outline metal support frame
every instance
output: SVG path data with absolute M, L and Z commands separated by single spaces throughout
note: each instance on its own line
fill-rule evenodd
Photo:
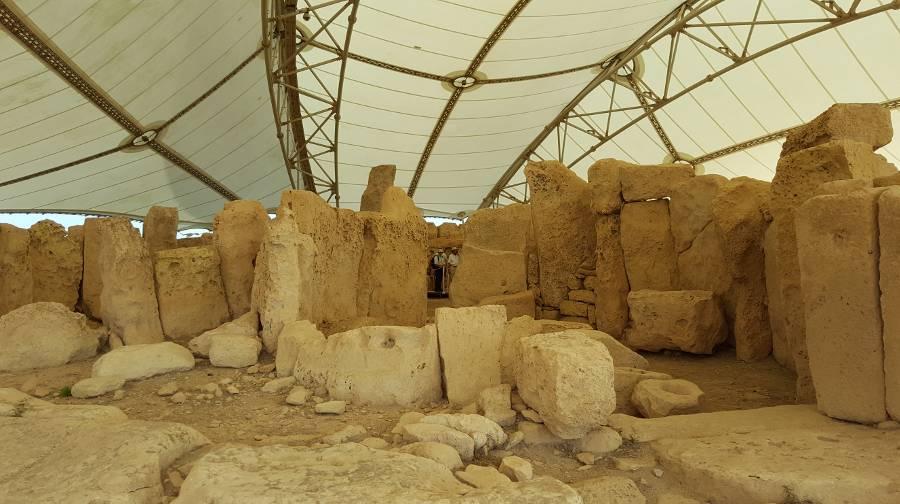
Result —
M 340 207 L 339 174 L 339 147 L 340 113 L 343 85 L 351 38 L 360 0 L 327 0 L 315 2 L 308 0 L 261 0 L 262 31 L 268 86 L 279 144 L 292 189 L 302 188 L 319 194 L 328 201 Z M 336 38 L 330 29 L 336 20 L 346 15 L 348 19 L 343 39 Z M 337 68 L 338 81 L 336 85 L 327 84 L 320 74 L 322 68 Z M 329 57 L 315 63 L 305 51 L 316 51 Z M 310 24 L 308 33 L 301 28 L 297 21 L 298 16 Z M 331 169 L 322 160 L 326 156 L 331 158 Z
M 900 0 L 896 0 L 864 10 L 858 9 L 860 2 L 854 2 L 853 7 L 845 12 L 835 2 L 820 0 L 806 0 L 823 9 L 823 15 L 819 18 L 759 20 L 759 12 L 765 0 L 757 0 L 752 18 L 719 22 L 708 22 L 703 19 L 704 14 L 727 1 L 740 2 L 747 0 L 688 0 L 655 25 L 625 50 L 603 62 L 601 71 L 517 157 L 482 201 L 480 208 L 496 205 L 514 176 L 559 125 L 568 124 L 596 139 L 595 143 L 586 149 L 569 164 L 571 168 L 602 146 L 644 119 L 650 121 L 671 156 L 677 161 L 681 157 L 654 115 L 668 104 L 687 95 L 704 84 L 711 82 L 732 70 L 782 48 L 822 32 L 887 11 L 900 9 Z M 679 41 L 683 39 L 689 39 L 695 43 L 698 51 L 710 51 L 728 60 L 711 73 L 693 83 L 685 83 L 684 88 L 677 92 L 671 92 L 670 87 L 674 70 L 679 60 Z M 634 73 L 621 74 L 627 64 L 638 60 L 640 55 L 655 46 L 663 48 L 668 57 L 665 63 L 665 80 L 654 88 Z M 751 49 L 754 30 L 758 25 L 796 24 L 809 25 L 808 29 L 774 44 L 758 49 Z M 789 130 L 783 130 L 687 161 L 697 164 L 782 137 Z M 588 111 L 575 109 L 605 82 L 612 82 L 611 98 L 603 109 Z M 623 107 L 615 103 L 615 88 L 623 86 L 622 79 L 637 97 L 641 107 Z M 749 28 L 740 44 L 729 44 L 723 31 L 739 26 Z M 621 127 L 610 132 L 611 118 L 615 113 L 626 119 Z M 604 128 L 585 119 L 606 115 Z

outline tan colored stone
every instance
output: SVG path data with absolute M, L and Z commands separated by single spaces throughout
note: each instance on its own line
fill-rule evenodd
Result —
M 73 310 L 79 298 L 79 290 L 82 276 L 83 260 L 81 244 L 67 235 L 66 229 L 61 225 L 50 220 L 42 220 L 33 225 L 29 230 L 30 239 L 28 247 L 28 254 L 32 272 L 33 284 L 33 301 L 38 302 L 57 302 Z
M 501 382 L 505 384 L 515 384 L 516 367 L 521 359 L 519 343 L 519 340 L 525 337 L 534 335 L 542 332 L 542 324 L 527 316 L 519 316 L 508 321 L 505 327 L 501 347 Z
M 626 204 L 623 208 L 621 216 L 621 242 L 626 270 L 631 290 L 672 290 L 678 287 L 678 278 L 674 245 L 670 227 L 670 220 L 667 200 L 652 201 Z
M 600 477 L 579 481 L 571 485 L 582 498 L 585 504 L 646 504 L 647 501 L 637 486 L 631 479 L 620 476 L 604 476 Z
M 582 263 L 592 259 L 596 251 L 596 233 L 593 213 L 590 208 L 592 199 L 591 186 L 561 163 L 554 161 L 546 161 L 538 163 L 529 163 L 524 172 L 532 192 L 531 203 L 534 229 L 540 261 L 540 276 L 541 296 L 544 305 L 556 307 L 567 295 L 566 276 L 577 272 Z
M 700 400 L 704 393 L 697 385 L 689 381 L 680 379 L 646 379 L 640 381 L 636 384 L 631 397 L 631 402 L 644 418 L 655 418 L 673 415 L 690 413 L 694 412 L 699 408 Z
M 534 242 L 531 205 L 523 204 L 514 204 L 494 209 L 490 208 L 477 210 L 467 220 L 465 226 L 465 244 L 488 250 L 507 251 L 526 253 Z
M 394 185 L 396 170 L 396 165 L 381 165 L 373 167 L 369 172 L 368 181 L 366 188 L 361 197 L 360 211 L 373 211 L 378 212 L 382 210 L 382 199 L 386 190 Z
M 21 306 L 0 317 L 0 371 L 18 371 L 27 369 L 60 366 L 69 362 L 90 358 L 96 354 L 98 343 L 97 333 L 88 328 L 84 315 L 73 312 L 67 307 L 55 302 L 38 302 Z
M 609 352 L 613 361 L 615 367 L 623 367 L 645 369 L 649 368 L 649 362 L 642 356 L 621 343 L 610 335 L 601 331 L 584 329 L 577 329 L 583 334 L 588 337 L 603 344 Z
M 873 180 L 873 187 L 884 187 L 896 185 L 900 185 L 900 173 L 896 173 L 894 174 L 877 177 Z
M 249 311 L 251 304 L 251 294 L 254 277 L 255 262 L 259 249 L 264 238 L 269 218 L 265 210 L 259 202 L 254 200 L 228 201 L 221 212 L 217 214 L 213 222 L 213 243 L 218 253 L 222 279 L 231 317 L 236 318 Z
M 220 270 L 220 262 L 216 249 L 210 246 L 176 248 L 158 251 L 155 255 L 155 269 L 156 289 L 161 323 L 164 333 L 169 339 L 185 341 L 228 321 L 230 317 Z
M 783 311 L 779 270 L 777 263 L 776 242 L 776 229 L 774 225 L 769 225 L 765 234 L 764 244 L 765 266 L 765 275 L 769 318 L 771 327 L 772 339 L 772 353 L 777 362 L 787 368 L 793 370 L 794 366 L 793 356 L 784 325 Z
M 619 215 L 602 215 L 597 217 L 596 230 L 597 253 L 596 272 L 596 279 L 593 283 L 593 289 L 595 293 L 595 315 L 597 328 L 616 337 L 622 337 L 628 318 L 627 295 L 630 290 L 621 243 Z
M 833 105 L 827 110 L 805 125 L 790 132 L 782 145 L 782 156 L 834 140 L 851 140 L 860 142 L 870 147 L 870 151 L 889 144 L 893 135 L 890 110 L 873 103 L 843 103 Z
M 732 279 L 725 256 L 725 244 L 721 232 L 715 224 L 710 222 L 692 242 L 691 247 L 678 255 L 677 263 L 679 284 L 682 290 L 704 290 L 711 291 L 724 300 L 732 288 Z M 728 313 L 733 319 L 733 311 Z M 730 307 L 726 305 L 726 311 Z
M 464 236 L 463 227 L 458 224 L 450 222 L 446 222 L 438 226 L 439 237 L 444 238 L 463 238 Z
M 900 187 L 892 187 L 882 193 L 878 201 L 878 218 L 880 257 L 879 261 L 879 288 L 881 292 L 881 315 L 883 319 L 884 368 L 886 388 L 886 409 L 893 419 L 900 420 L 900 312 L 898 308 L 900 304 Z
M 140 344 L 160 342 L 164 340 L 157 301 L 151 256 L 139 234 L 128 219 L 122 218 L 98 219 L 100 239 L 100 251 L 98 261 L 101 268 L 101 281 L 103 286 L 100 297 L 100 316 L 110 332 L 110 336 L 117 338 L 126 345 Z
M 384 193 L 382 197 L 382 207 L 380 213 L 392 218 L 400 219 L 413 218 L 418 220 L 422 220 L 422 213 L 416 206 L 413 200 L 400 187 L 389 187 Z
M 592 210 L 598 214 L 603 215 L 618 213 L 623 205 L 621 178 L 621 168 L 628 163 L 614 159 L 600 159 L 588 168 L 588 180 L 592 189 Z
M 556 435 L 564 439 L 576 439 L 605 424 L 608 416 L 614 411 L 616 403 L 614 385 L 613 361 L 605 346 L 576 330 L 545 334 L 526 337 L 519 340 L 521 360 L 516 370 L 516 381 L 518 392 L 526 404 L 538 411 L 548 429 Z
M 286 323 L 278 335 L 277 351 L 275 360 L 277 377 L 293 376 L 298 356 L 307 340 L 316 342 L 320 340 L 324 337 L 318 330 L 315 325 L 308 321 L 304 320 L 300 320 Z
M 816 191 L 816 195 L 843 194 L 862 189 L 873 188 L 873 180 L 867 179 L 846 179 L 844 180 L 836 180 L 824 183 L 819 186 Z
M 435 313 L 436 322 L 447 397 L 452 405 L 465 405 L 475 401 L 482 389 L 501 384 L 501 347 L 504 336 L 506 321 L 505 307 L 500 306 L 486 306 L 462 308 L 438 308 Z
M 876 423 L 886 419 L 884 359 L 879 282 L 878 245 L 878 199 L 881 189 L 838 195 L 818 196 L 807 201 L 797 212 L 797 236 L 806 321 L 809 361 L 819 409 L 831 417 L 866 423 Z
M 177 235 L 179 219 L 177 208 L 156 206 L 152 206 L 148 211 L 143 222 L 143 227 L 144 241 L 148 250 L 152 253 L 162 250 L 172 249 L 177 247 Z
M 673 187 L 679 183 L 694 176 L 694 169 L 690 164 L 680 163 L 656 165 L 636 165 L 624 162 L 621 169 L 621 181 L 623 197 L 626 202 L 631 202 L 658 199 L 670 196 Z
M 616 366 L 615 371 L 616 413 L 631 415 L 637 414 L 637 410 L 634 406 L 631 401 L 635 386 L 641 381 L 648 379 L 665 380 L 673 378 L 670 375 L 637 368 Z
M 137 380 L 172 372 L 187 371 L 194 368 L 195 362 L 193 355 L 188 349 L 173 342 L 167 342 L 151 344 L 139 344 L 124 346 L 110 351 L 103 355 L 95 361 L 92 367 L 92 377 L 98 377 L 119 376 L 127 380 Z
M 564 316 L 577 317 L 587 317 L 587 309 L 588 305 L 586 303 L 567 300 L 562 300 L 560 303 L 560 314 Z
M 28 252 L 30 239 L 28 230 L 21 229 L 9 224 L 0 223 L 0 276 L 3 280 L 0 284 L 0 316 L 33 301 L 33 281 L 31 265 Z
M 533 318 L 535 315 L 535 300 L 533 291 L 528 290 L 523 292 L 512 294 L 495 296 L 491 296 L 484 298 L 479 302 L 479 306 L 498 305 L 503 305 L 506 309 L 508 321 L 521 316 L 528 316 Z
M 625 342 L 630 348 L 653 351 L 672 349 L 701 354 L 710 354 L 718 344 L 726 340 L 727 328 L 720 306 L 711 291 L 657 291 L 643 290 L 631 292 L 628 297 L 631 321 L 625 333 Z
M 460 254 L 460 262 L 450 287 L 450 299 L 454 306 L 473 306 L 478 304 L 480 300 L 489 297 L 519 293 L 526 290 L 526 281 L 525 258 L 521 252 L 503 251 L 483 249 L 469 244 L 464 244 Z
M 681 253 L 689 249 L 694 240 L 712 220 L 712 203 L 722 186 L 727 182 L 726 178 L 720 175 L 711 174 L 687 178 L 671 188 L 669 207 L 671 222 L 671 231 L 673 236 L 676 252 Z
M 102 266 L 100 262 L 101 232 L 102 218 L 85 218 L 84 223 L 83 269 L 81 292 L 82 306 L 84 313 L 90 317 L 97 319 L 101 319 L 101 295 L 103 287 L 102 282 Z

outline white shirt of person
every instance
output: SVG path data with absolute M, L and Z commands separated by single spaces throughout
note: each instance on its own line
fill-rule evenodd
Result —
M 450 266 L 454 267 L 458 266 L 459 262 L 459 255 L 455 253 L 451 253 L 448 257 L 448 261 L 447 261 Z

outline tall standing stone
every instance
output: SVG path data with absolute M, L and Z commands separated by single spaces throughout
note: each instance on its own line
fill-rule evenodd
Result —
M 623 204 L 621 178 L 621 168 L 629 163 L 609 158 L 596 161 L 588 170 L 588 179 L 592 192 L 592 208 L 598 215 L 619 214 Z
M 385 192 L 394 185 L 396 170 L 396 165 L 380 165 L 372 168 L 369 173 L 367 186 L 361 197 L 360 207 L 360 211 L 373 211 L 377 212 L 382 210 L 382 202 Z
M 223 210 L 215 218 L 213 224 L 213 242 L 220 258 L 221 275 L 230 312 L 232 318 L 236 318 L 250 310 L 252 289 L 256 256 L 265 235 L 268 215 L 260 203 L 254 200 L 239 200 L 226 203 Z
M 177 235 L 179 218 L 177 208 L 154 206 L 148 210 L 143 223 L 143 236 L 148 249 L 152 253 L 161 250 L 173 249 L 177 247 Z
M 154 255 L 156 288 L 160 317 L 164 333 L 169 339 L 185 341 L 230 320 L 220 269 L 220 262 L 216 249 L 211 246 L 179 248 L 159 251 Z
M 86 218 L 84 222 L 83 235 L 84 235 L 83 256 L 82 302 L 85 314 L 96 319 L 101 319 L 101 295 L 103 287 L 102 278 L 102 269 L 100 261 L 101 237 L 101 227 L 105 219 L 97 218 Z
M 575 274 L 583 263 L 592 262 L 596 248 L 596 234 L 594 214 L 591 210 L 592 193 L 591 186 L 558 161 L 545 161 L 537 163 L 530 163 L 524 171 L 532 194 L 531 201 L 535 236 L 539 255 L 541 295 L 544 305 L 556 307 L 566 298 L 568 291 L 567 280 L 569 276 Z
M 100 297 L 100 315 L 104 323 L 110 330 L 110 335 L 116 337 L 126 345 L 156 343 L 164 340 L 160 320 L 154 281 L 151 256 L 137 231 L 128 219 L 122 218 L 99 219 L 100 248 L 99 261 L 101 272 L 101 279 L 103 287 Z
M 628 321 L 628 312 L 627 295 L 630 290 L 621 243 L 619 215 L 598 215 L 596 224 L 597 248 L 596 279 L 594 283 L 596 328 L 620 339 L 623 335 Z
M 689 249 L 697 236 L 712 222 L 712 202 L 728 179 L 719 175 L 703 175 L 695 177 L 690 177 L 672 187 L 669 208 L 671 223 L 671 231 L 673 236 L 676 252 L 681 253 Z
M 475 401 L 482 390 L 501 384 L 501 348 L 507 319 L 504 306 L 484 306 L 482 307 L 448 308 L 438 308 L 435 313 L 437 331 L 447 397 L 451 404 L 461 406 Z
M 781 298 L 780 276 L 777 261 L 775 234 L 776 230 L 775 226 L 770 224 L 766 230 L 764 242 L 765 266 L 765 276 L 769 317 L 772 336 L 772 353 L 777 362 L 790 370 L 794 370 L 794 362 L 790 344 L 787 338 L 782 311 L 783 305 Z
M 884 358 L 879 277 L 878 197 L 881 190 L 864 190 L 847 194 L 821 196 L 810 199 L 799 209 L 797 217 L 797 234 L 807 334 L 806 344 L 819 409 L 831 417 L 866 423 L 876 423 L 886 419 Z
M 879 285 L 881 293 L 881 312 L 883 319 L 884 366 L 886 389 L 886 408 L 892 419 L 900 421 L 900 309 L 900 236 L 900 187 L 895 186 L 884 191 L 879 199 L 878 218 L 880 255 L 879 270 Z
M 658 200 L 625 204 L 621 216 L 621 241 L 628 278 L 631 290 L 674 290 L 678 288 L 677 266 L 673 238 L 671 233 L 668 200 Z
M 42 220 L 33 225 L 30 229 L 29 259 L 31 263 L 33 282 L 33 301 L 38 302 L 57 302 L 73 310 L 78 300 L 82 274 L 82 252 L 80 243 L 69 237 L 63 226 L 50 220 Z
M 30 236 L 28 231 L 9 224 L 0 224 L 0 280 L 0 316 L 22 306 L 33 302 L 33 280 L 31 264 L 29 260 L 29 248 Z

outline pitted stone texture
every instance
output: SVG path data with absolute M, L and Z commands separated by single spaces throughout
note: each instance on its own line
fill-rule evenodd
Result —
M 613 365 L 617 368 L 624 367 L 643 369 L 647 369 L 650 367 L 647 359 L 642 356 L 621 343 L 610 335 L 601 331 L 593 330 L 580 330 L 581 333 L 590 338 L 603 344 L 607 349 L 613 361 Z
M 482 390 L 477 401 L 478 410 L 485 417 L 503 427 L 510 427 L 514 425 L 517 417 L 516 411 L 511 408 L 511 384 L 502 384 Z
M 58 366 L 74 361 L 90 358 L 96 354 L 98 343 L 98 333 L 88 328 L 85 316 L 74 312 L 59 303 L 40 302 L 22 306 L 0 317 L 0 371 L 15 371 L 33 368 L 42 368 Z
M 398 187 L 389 187 L 383 195 L 381 213 L 388 217 L 399 219 L 413 218 L 419 220 L 423 220 L 422 211 L 417 208 L 412 198 L 408 196 L 404 190 Z
M 249 503 L 270 504 L 289 502 L 316 502 L 320 504 L 345 504 L 349 502 L 388 502 L 400 504 L 438 503 L 453 504 L 543 504 L 549 502 L 564 504 L 578 504 L 582 502 L 574 490 L 552 478 L 540 478 L 522 483 L 505 485 L 489 489 L 474 489 L 459 482 L 447 468 L 432 460 L 408 454 L 371 449 L 353 442 L 324 448 L 274 446 L 260 447 L 227 447 L 211 452 L 195 464 L 174 504 L 190 504 L 200 502 L 223 504 Z
M 251 306 L 251 294 L 254 277 L 255 263 L 258 252 L 264 238 L 269 218 L 263 206 L 256 200 L 239 200 L 227 202 L 222 211 L 217 214 L 213 222 L 213 243 L 220 259 L 221 276 L 231 317 L 235 318 L 249 311 Z
M 33 278 L 28 249 L 29 249 L 30 236 L 28 230 L 21 229 L 9 224 L 0 223 L 0 278 L 4 279 L 0 285 L 0 316 L 33 301 Z
M 253 338 L 257 338 L 258 324 L 257 314 L 253 312 L 249 312 L 232 321 L 227 322 L 216 328 L 207 331 L 189 341 L 187 346 L 194 354 L 203 357 L 209 357 L 211 343 L 214 336 L 223 335 L 238 335 Z
M 534 292 L 530 290 L 527 290 L 522 292 L 514 294 L 491 296 L 484 298 L 479 302 L 479 306 L 496 305 L 500 305 L 506 307 L 507 316 L 509 320 L 522 316 L 534 317 L 536 312 L 536 308 Z
M 584 504 L 646 504 L 646 499 L 632 480 L 621 476 L 605 476 L 576 482 L 572 486 L 583 499 Z
M 177 235 L 179 219 L 177 208 L 156 206 L 152 206 L 148 211 L 143 222 L 144 241 L 148 250 L 152 253 L 162 250 L 172 249 L 177 247 Z
M 287 323 L 279 334 L 275 363 L 277 376 L 282 377 L 290 376 L 294 374 L 297 358 L 303 347 L 306 341 L 319 342 L 323 336 L 312 322 L 304 320 Z
M 68 236 L 65 227 L 50 220 L 42 220 L 33 225 L 29 230 L 30 240 L 28 248 L 28 254 L 32 272 L 33 284 L 33 302 L 57 302 L 73 310 L 79 298 L 79 288 L 81 283 L 83 264 L 82 246 L 78 241 Z
M 432 460 L 452 471 L 457 469 L 461 469 L 464 465 L 458 451 L 449 445 L 441 443 L 429 441 L 423 441 L 421 442 L 415 442 L 404 446 L 399 449 L 399 453 L 405 453 Z
M 515 385 L 516 368 L 521 358 L 519 340 L 525 337 L 530 336 L 544 332 L 542 324 L 527 316 L 521 316 L 510 320 L 506 324 L 502 340 L 501 349 L 501 382 L 505 384 Z
M 298 382 L 311 389 L 324 386 L 332 399 L 383 406 L 395 405 L 409 406 L 437 401 L 442 397 L 440 364 L 437 337 L 434 326 L 419 328 L 391 326 L 369 326 L 331 335 L 327 339 L 301 322 L 287 325 L 283 331 L 296 336 L 297 354 L 294 375 Z
M 744 361 L 756 361 L 766 357 L 772 352 L 772 337 L 767 305 L 767 292 L 765 280 L 765 266 L 764 243 L 769 213 L 770 183 L 740 176 L 725 183 L 712 203 L 713 222 L 721 235 L 725 261 L 732 284 L 724 299 L 733 322 L 732 328 L 737 358 Z
M 694 239 L 689 248 L 678 255 L 677 263 L 679 283 L 681 290 L 705 290 L 713 292 L 722 299 L 726 298 L 732 288 L 733 283 L 725 255 L 725 244 L 720 229 L 713 223 L 709 223 Z
M 471 461 L 474 455 L 475 442 L 472 437 L 462 432 L 442 424 L 436 423 L 424 423 L 419 422 L 407 424 L 399 428 L 404 439 L 408 441 L 419 442 L 431 442 L 443 444 L 452 447 L 458 454 L 462 461 Z
M 194 429 L 174 423 L 132 421 L 121 419 L 89 419 L 60 416 L 44 418 L 0 418 L 0 472 L 6 476 L 0 482 L 0 493 L 4 502 L 53 504 L 84 503 L 150 504 L 164 501 L 164 491 L 161 477 L 176 460 L 209 443 L 208 439 Z M 78 408 L 78 405 L 57 408 Z
M 720 175 L 711 174 L 692 177 L 676 184 L 671 190 L 669 206 L 671 221 L 671 229 L 677 254 L 683 252 L 690 248 L 694 240 L 704 228 L 712 222 L 712 202 L 728 179 Z
M 520 293 L 526 290 L 526 267 L 525 256 L 520 252 L 493 250 L 484 249 L 464 243 L 460 255 L 460 262 L 450 287 L 450 300 L 456 306 L 475 306 L 484 298 Z
M 483 416 L 475 414 L 432 414 L 422 418 L 419 423 L 445 426 L 463 433 L 472 438 L 474 442 L 474 450 L 488 451 L 492 449 L 503 445 L 507 440 L 507 436 L 501 426 L 495 422 Z
M 501 384 L 501 348 L 505 330 L 506 318 L 505 308 L 501 306 L 486 306 L 482 307 L 452 308 L 438 308 L 435 313 L 435 317 L 440 347 L 440 357 L 443 364 L 444 381 L 447 397 L 451 404 L 461 406 L 474 402 L 482 389 Z
M 439 233 L 439 237 L 444 238 L 458 238 L 462 239 L 464 236 L 464 227 L 452 222 L 445 222 L 438 226 Z
M 592 261 L 596 248 L 596 233 L 593 213 L 591 209 L 591 186 L 562 164 L 555 161 L 545 161 L 537 163 L 529 163 L 525 170 L 525 175 L 532 192 L 531 201 L 534 229 L 540 261 L 540 276 L 541 296 L 544 305 L 557 307 L 566 296 L 568 289 L 566 281 L 568 275 L 575 274 L 585 261 Z
M 876 423 L 886 419 L 884 357 L 879 282 L 878 237 L 878 198 L 882 190 L 874 189 L 842 195 L 818 196 L 807 201 L 797 212 L 797 237 L 805 310 L 810 369 L 815 386 L 818 407 L 824 413 L 835 418 L 866 423 Z
M 218 334 L 211 337 L 209 352 L 210 364 L 217 367 L 241 368 L 248 367 L 257 363 L 258 357 L 262 347 L 260 341 L 254 337 L 250 337 L 237 334 Z
M 893 419 L 900 420 L 900 311 L 896 308 L 900 306 L 900 187 L 892 187 L 882 193 L 879 199 L 878 217 L 880 256 L 879 271 L 881 298 L 881 314 L 883 318 L 884 367 L 886 388 L 886 409 Z
M 690 164 L 682 163 L 655 165 L 636 165 L 624 162 L 621 168 L 621 181 L 623 197 L 626 202 L 631 202 L 658 199 L 670 196 L 673 187 L 679 183 L 694 176 L 694 168 Z
M 604 345 L 589 338 L 576 329 L 564 332 L 538 335 L 522 338 L 519 343 L 522 357 L 516 376 L 517 389 L 525 403 L 539 412 L 546 426 L 556 435 L 565 439 L 576 439 L 605 424 L 608 416 L 615 408 L 614 372 L 612 358 Z
M 851 140 L 861 142 L 874 150 L 890 143 L 893 135 L 890 110 L 876 104 L 859 104 L 845 103 L 833 105 L 827 110 L 805 125 L 790 132 L 782 146 L 782 156 L 834 140 Z
M 616 413 L 631 415 L 635 415 L 637 410 L 630 401 L 635 387 L 640 382 L 647 379 L 665 380 L 672 379 L 672 376 L 662 373 L 627 367 L 615 367 Z
M 285 324 L 298 320 L 310 320 L 313 316 L 313 307 L 318 298 L 314 278 L 315 259 L 317 255 L 315 243 L 310 236 L 299 233 L 289 211 L 282 209 L 282 215 L 269 222 L 265 236 L 256 260 L 256 267 L 252 292 L 252 310 L 258 312 L 260 324 L 262 328 L 261 335 L 264 346 L 269 353 L 274 353 L 277 349 L 278 338 Z
M 776 229 L 775 225 L 769 225 L 766 231 L 764 239 L 765 271 L 768 311 L 772 336 L 772 353 L 776 361 L 784 367 L 794 371 L 794 362 L 790 344 L 784 324 L 780 271 L 777 262 Z
M 100 297 L 100 316 L 112 335 L 127 345 L 160 342 L 164 340 L 158 307 L 151 256 L 136 230 L 128 219 L 121 218 L 98 219 L 100 239 L 100 252 L 98 261 L 101 269 L 101 277 L 102 289 Z
M 104 218 L 85 218 L 83 228 L 84 241 L 83 248 L 83 270 L 81 292 L 81 306 L 85 314 L 96 319 L 102 319 L 101 311 L 102 277 L 103 266 L 100 262 L 101 236 L 101 228 Z
M 678 287 L 678 276 L 673 238 L 670 229 L 670 219 L 667 200 L 657 200 L 645 202 L 628 203 L 623 207 L 621 218 L 621 242 L 628 279 L 631 291 L 648 289 L 657 290 L 672 290 Z
M 467 220 L 465 226 L 466 232 L 464 243 L 488 250 L 507 251 L 526 253 L 534 244 L 534 236 L 532 224 L 532 212 L 531 205 L 517 203 L 498 208 L 489 208 L 477 210 Z
M 394 185 L 396 170 L 396 165 L 380 165 L 372 168 L 369 172 L 367 185 L 361 197 L 360 211 L 373 211 L 377 212 L 382 210 L 382 199 L 386 191 Z
M 646 379 L 640 381 L 636 384 L 631 397 L 632 403 L 644 418 L 655 418 L 678 414 L 682 414 L 694 412 L 699 408 L 700 400 L 704 394 L 699 387 L 690 381 L 679 379 Z
M 157 251 L 155 255 L 155 269 L 156 289 L 160 315 L 163 330 L 168 339 L 185 341 L 208 330 L 216 328 L 230 319 L 230 315 L 220 272 L 220 261 L 216 249 L 210 246 L 201 246 Z
M 625 334 L 625 342 L 630 348 L 654 351 L 669 349 L 701 354 L 710 354 L 718 344 L 724 341 L 727 335 L 727 327 L 719 304 L 712 293 L 708 291 L 659 291 L 643 290 L 631 292 L 628 297 L 631 317 L 631 322 Z
M 95 361 L 92 368 L 92 376 L 97 377 L 118 376 L 128 380 L 135 380 L 172 372 L 192 370 L 195 363 L 193 355 L 188 349 L 172 342 L 134 345 L 124 346 L 110 351 Z
M 596 270 L 596 279 L 593 283 L 596 325 L 598 329 L 617 337 L 621 337 L 627 324 L 628 316 L 627 295 L 630 289 L 621 242 L 620 219 L 619 215 L 601 215 L 597 217 L 596 229 L 597 253 Z
M 623 204 L 621 180 L 621 168 L 628 163 L 614 159 L 608 158 L 596 161 L 588 170 L 588 178 L 592 191 L 592 200 L 591 207 L 593 211 L 600 215 L 614 214 L 619 212 Z

